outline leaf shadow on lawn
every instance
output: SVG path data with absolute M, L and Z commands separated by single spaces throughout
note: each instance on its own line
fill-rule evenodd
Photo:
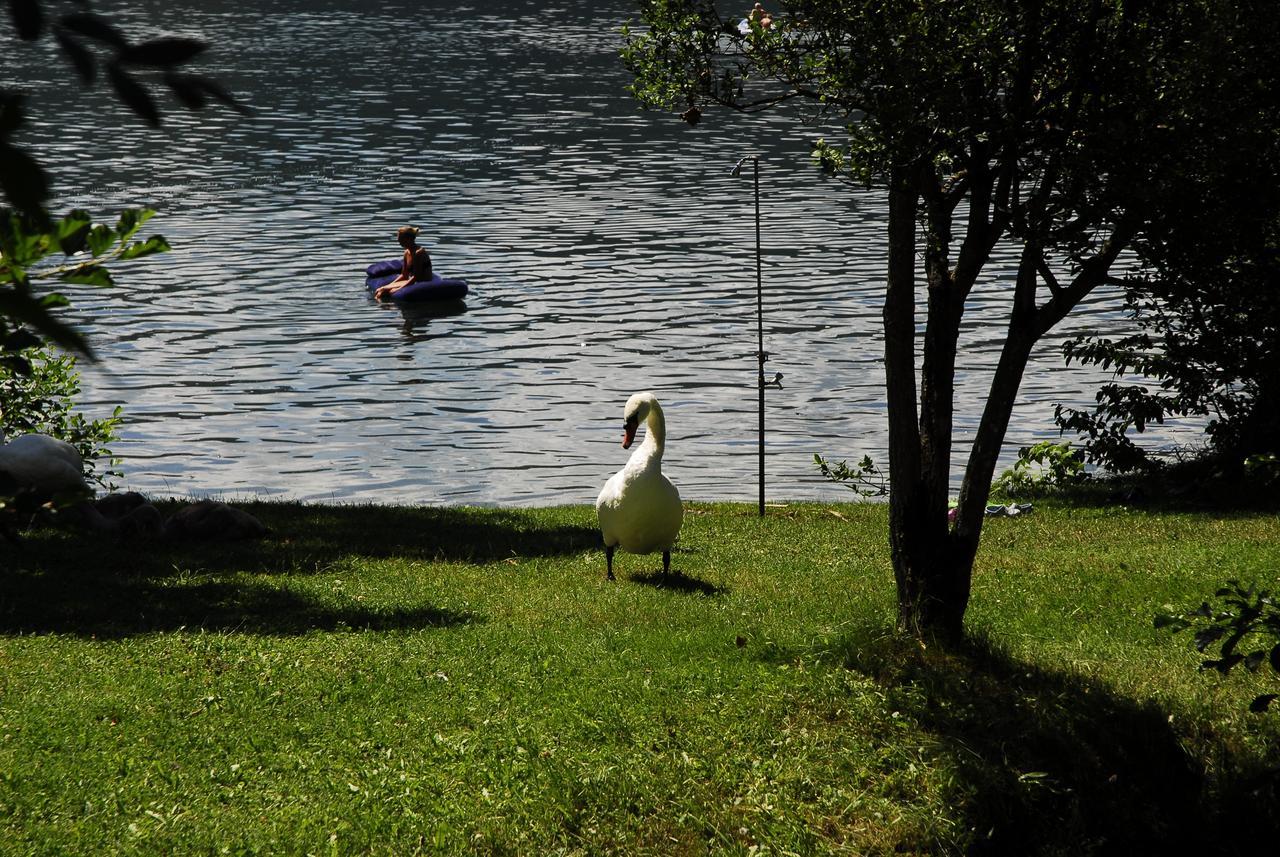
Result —
M 1210 749 L 1186 749 L 1166 710 L 1121 696 L 1102 682 L 1072 673 L 1051 670 L 1017 659 L 984 639 L 974 639 L 944 652 L 934 645 L 927 648 L 888 632 L 863 629 L 842 640 L 837 652 L 845 666 L 867 675 L 885 690 L 890 704 L 936 738 L 936 748 L 959 774 L 954 812 L 974 834 L 966 854 L 1064 854 L 1249 853 L 1280 836 L 1280 783 L 1276 775 L 1276 759 L 1250 758 L 1214 736 L 1212 727 L 1185 723 Z M 1201 754 L 1213 758 L 1212 773 L 1197 759 Z

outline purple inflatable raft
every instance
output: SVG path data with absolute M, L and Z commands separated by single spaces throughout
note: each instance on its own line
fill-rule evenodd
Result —
M 416 282 L 394 293 L 390 299 L 400 302 L 460 300 L 468 295 L 467 282 L 459 279 L 444 278 L 434 274 L 430 280 Z M 371 294 L 382 286 L 391 282 L 397 278 L 402 268 L 402 259 L 392 259 L 369 265 L 366 271 L 366 287 Z

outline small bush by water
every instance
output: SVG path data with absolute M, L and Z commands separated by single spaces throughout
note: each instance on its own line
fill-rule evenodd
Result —
M 1280 564 L 1280 520 L 1268 514 L 1164 513 L 1042 504 L 1030 515 L 989 520 L 975 573 L 970 642 L 958 650 L 923 649 L 889 632 L 894 602 L 882 505 L 788 505 L 758 520 L 753 506 L 690 504 L 670 576 L 657 557 L 618 556 L 619 582 L 607 583 L 592 511 L 586 507 L 522 510 L 245 505 L 273 529 L 267 540 L 228 546 L 113 545 L 42 531 L 0 555 L 0 853 L 640 853 L 1068 854 L 1185 852 L 1239 853 L 1280 833 L 1278 718 L 1247 713 L 1265 677 L 1197 673 L 1198 653 L 1152 625 L 1163 604 L 1193 604 L 1226 576 L 1273 581 Z

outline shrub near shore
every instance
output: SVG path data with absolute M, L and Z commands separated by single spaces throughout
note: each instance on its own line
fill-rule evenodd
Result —
M 758 519 L 752 506 L 691 504 L 669 577 L 654 557 L 618 556 L 619 582 L 609 585 L 590 508 L 499 510 L 306 506 L 238 503 L 273 528 L 267 540 L 223 546 L 113 546 L 40 531 L 0 557 L 0 853 L 419 852 L 747 853 L 754 847 L 803 853 L 1082 853 L 1193 844 L 1228 853 L 1280 832 L 1273 771 L 1280 763 L 1276 719 L 1246 713 L 1262 678 L 1197 674 L 1195 651 L 1151 625 L 1161 605 L 1195 603 L 1224 576 L 1273 578 L 1280 565 L 1280 524 L 1273 515 L 1161 514 L 1038 504 L 1032 515 L 990 521 L 979 556 L 968 644 L 950 652 L 903 643 L 887 629 L 895 607 L 882 506 L 793 504 Z

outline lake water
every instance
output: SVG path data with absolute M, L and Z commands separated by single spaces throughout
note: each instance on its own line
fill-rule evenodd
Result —
M 3 75 L 33 94 L 31 124 L 19 141 L 37 150 L 55 178 L 58 207 L 82 206 L 105 220 L 126 205 L 147 204 L 160 211 L 144 230 L 167 236 L 174 252 L 117 268 L 118 289 L 72 289 L 73 310 L 103 361 L 83 367 L 83 410 L 96 417 L 124 404 L 122 485 L 151 495 L 355 502 L 528 505 L 589 502 L 627 454 L 619 447 L 623 401 L 635 390 L 654 389 L 668 414 L 666 469 L 687 499 L 753 499 L 757 492 L 756 300 L 752 182 L 729 174 L 740 155 L 761 154 L 765 347 L 784 387 L 767 390 L 768 499 L 851 497 L 816 474 L 811 457 L 887 459 L 880 312 L 884 253 L 884 196 L 830 183 L 806 159 L 816 131 L 785 117 L 742 117 L 716 111 L 692 128 L 668 114 L 641 111 L 625 90 L 629 77 L 617 58 L 620 25 L 635 14 L 635 3 L 590 0 L 381 3 L 375 12 L 355 0 L 282 0 L 268 4 L 153 1 L 124 8 L 105 2 L 94 6 L 136 38 L 164 31 L 204 38 L 214 46 L 201 68 L 250 103 L 253 116 L 168 109 L 162 132 L 147 129 L 100 88 L 82 95 L 64 61 L 46 46 L 26 50 Z M 1072 329 L 1115 325 L 1114 304 L 1100 300 L 1041 345 L 1027 374 L 1006 446 L 1007 463 L 1029 442 L 1055 436 L 1052 402 L 1089 403 L 1102 373 L 1063 368 L 1059 343 Z M 399 254 L 393 231 L 404 223 L 418 224 L 438 272 L 470 281 L 466 312 L 444 316 L 372 302 L 363 289 L 363 266 Z M 1005 285 L 995 274 L 974 296 L 964 336 L 957 420 L 959 456 L 978 418 L 1007 306 Z

